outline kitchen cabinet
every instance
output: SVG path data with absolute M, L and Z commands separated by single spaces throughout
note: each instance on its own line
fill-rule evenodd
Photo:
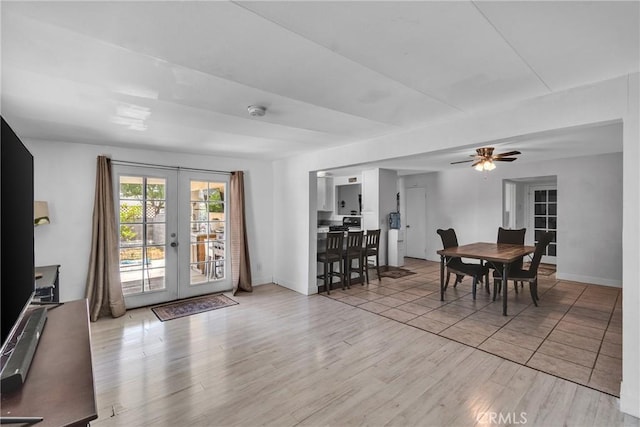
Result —
M 317 177 L 317 211 L 334 211 L 334 198 L 333 177 Z

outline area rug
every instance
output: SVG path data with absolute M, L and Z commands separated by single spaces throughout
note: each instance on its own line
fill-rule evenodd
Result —
M 403 277 L 410 275 L 416 274 L 415 272 L 402 268 L 397 267 L 393 267 L 387 266 L 382 269 L 380 276 L 395 279 Z
M 551 264 L 547 264 L 541 263 L 538 268 L 538 274 L 544 276 L 551 276 L 551 275 L 556 273 L 556 265 Z M 526 263 L 523 265 L 523 269 L 526 270 L 530 267 L 530 263 Z
M 166 321 L 208 311 L 214 310 L 238 304 L 239 303 L 221 294 L 208 295 L 170 303 L 153 307 L 152 310 L 160 321 Z

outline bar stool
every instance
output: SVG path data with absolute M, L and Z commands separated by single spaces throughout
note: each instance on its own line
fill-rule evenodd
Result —
M 346 278 L 347 288 L 350 288 L 351 282 L 351 275 L 353 272 L 357 272 L 361 281 L 363 280 L 363 267 L 362 263 L 363 257 L 363 231 L 349 231 L 347 234 L 345 249 L 343 255 L 345 267 L 344 266 L 344 271 Z M 357 260 L 358 264 L 356 268 L 353 267 L 353 260 Z
M 365 271 L 366 279 L 367 284 L 369 284 L 369 275 L 368 273 L 369 269 L 368 258 L 374 256 L 375 256 L 375 265 L 379 281 L 381 281 L 381 278 L 379 266 L 379 247 L 380 235 L 381 229 L 375 230 L 367 230 L 364 237 L 363 260 L 363 266 Z
M 317 262 L 323 263 L 324 270 L 322 275 L 318 275 L 317 278 L 322 278 L 328 295 L 330 292 L 331 286 L 333 282 L 333 276 L 338 276 L 341 280 L 343 290 L 345 286 L 343 275 L 342 261 L 343 245 L 344 234 L 341 230 L 340 232 L 328 232 L 324 252 L 317 253 Z M 335 261 L 339 263 L 339 274 L 333 271 Z

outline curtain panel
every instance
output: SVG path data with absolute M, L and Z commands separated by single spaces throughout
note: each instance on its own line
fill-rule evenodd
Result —
M 121 285 L 119 269 L 118 239 L 119 234 L 116 225 L 116 214 L 112 181 L 111 160 L 104 156 L 98 156 L 97 162 L 95 194 L 93 214 L 91 250 L 86 286 L 86 293 L 89 305 L 90 319 L 94 321 L 103 316 L 119 317 L 125 314 L 125 303 Z
M 235 171 L 231 173 L 230 182 L 230 204 L 231 238 L 231 250 L 233 293 L 234 296 L 239 290 L 249 292 L 253 292 L 252 284 L 248 244 L 246 231 L 245 210 L 244 177 L 243 171 Z

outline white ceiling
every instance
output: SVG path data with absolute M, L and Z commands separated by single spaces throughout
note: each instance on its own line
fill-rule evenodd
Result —
M 583 156 L 590 156 L 618 152 L 622 152 L 622 137 L 623 128 L 621 122 L 611 122 L 525 135 L 515 136 L 505 140 L 488 141 L 482 146 L 491 146 L 495 147 L 494 154 L 498 154 L 516 150 L 521 151 L 522 155 L 516 155 L 517 160 L 512 163 L 495 163 L 500 168 L 513 167 L 519 164 Z M 392 159 L 360 165 L 355 164 L 351 166 L 325 171 L 334 176 L 346 176 L 356 174 L 367 168 L 378 167 L 397 171 L 399 175 L 403 175 L 469 168 L 472 163 L 454 164 L 450 163 L 473 159 L 475 154 L 475 146 L 463 147 Z
M 13 2 L 1 1 L 2 64 L 1 113 L 21 137 L 28 138 L 111 145 L 250 158 L 274 159 L 341 145 L 422 126 L 443 118 L 507 104 L 639 71 L 640 2 L 484 2 L 384 2 L 380 1 L 294 2 L 173 2 Z M 620 151 L 621 147 L 602 145 L 603 132 L 619 132 L 620 125 L 608 125 L 595 134 L 591 128 L 518 138 L 518 148 L 533 144 L 535 156 L 544 157 L 547 146 L 563 144 L 573 153 Z M 470 147 L 426 157 L 388 161 L 380 166 L 408 170 L 428 170 L 474 153 Z M 249 117 L 247 106 L 255 104 L 268 108 L 265 117 Z M 508 150 L 515 140 L 487 142 Z

